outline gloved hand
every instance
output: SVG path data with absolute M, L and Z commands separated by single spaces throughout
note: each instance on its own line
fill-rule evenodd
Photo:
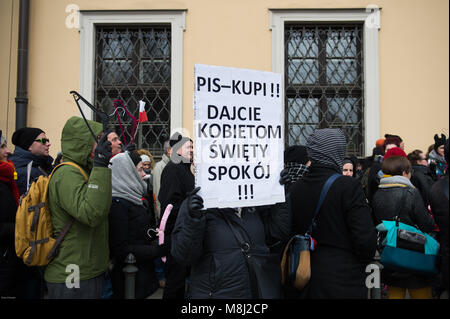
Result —
M 97 146 L 94 152 L 94 167 L 108 167 L 109 161 L 112 156 L 112 149 L 111 142 L 108 141 L 107 138 L 108 133 L 105 133 L 99 141 Z
M 288 170 L 289 169 L 285 168 L 280 172 L 280 176 L 279 183 L 282 185 L 286 185 L 290 183 L 291 183 L 291 179 L 289 175 Z
M 123 150 L 123 152 L 127 151 L 131 152 L 137 149 L 136 144 L 134 143 L 128 143 Z
M 201 196 L 197 195 L 197 193 L 200 189 L 200 187 L 198 187 L 191 191 L 188 195 L 188 204 L 189 214 L 194 218 L 200 218 L 203 214 L 202 210 L 203 206 L 203 200 Z

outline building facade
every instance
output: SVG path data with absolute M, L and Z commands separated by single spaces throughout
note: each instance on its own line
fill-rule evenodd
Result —
M 194 64 L 199 63 L 282 73 L 285 122 L 285 145 L 302 144 L 315 128 L 340 127 L 346 135 L 349 153 L 361 156 L 370 155 L 377 139 L 388 133 L 402 136 L 407 152 L 417 149 L 427 150 L 437 132 L 449 135 L 449 64 L 449 21 L 447 0 L 382 0 L 373 2 L 356 0 L 304 0 L 300 1 L 268 0 L 223 1 L 215 0 L 148 1 L 132 0 L 29 0 L 27 104 L 26 125 L 44 129 L 51 141 L 51 156 L 59 152 L 62 127 L 70 116 L 80 114 L 71 91 L 76 91 L 88 101 L 111 116 L 111 124 L 127 142 L 135 138 L 136 143 L 160 157 L 164 139 L 176 130 L 193 137 L 193 110 Z M 16 128 L 16 105 L 18 74 L 18 52 L 20 0 L 2 0 L 0 4 L 0 64 L 0 126 L 9 141 Z M 138 116 L 140 99 L 145 101 L 149 122 L 140 125 L 134 130 L 133 121 L 120 106 L 125 106 L 134 117 Z M 101 120 L 81 101 L 80 106 L 88 118 Z

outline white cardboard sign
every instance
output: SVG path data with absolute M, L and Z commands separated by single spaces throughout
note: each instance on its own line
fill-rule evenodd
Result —
M 195 133 L 194 146 L 195 185 L 201 187 L 199 194 L 203 199 L 205 208 L 245 207 L 267 205 L 285 201 L 284 187 L 279 184 L 280 173 L 283 168 L 284 134 L 284 125 L 282 105 L 281 74 L 262 71 L 196 64 L 194 79 L 194 129 Z

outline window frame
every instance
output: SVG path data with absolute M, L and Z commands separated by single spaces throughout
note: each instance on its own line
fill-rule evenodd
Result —
M 133 11 L 80 11 L 80 84 L 79 93 L 89 101 L 94 101 L 95 73 L 95 54 L 96 48 L 95 39 L 96 35 L 95 28 L 96 24 L 106 25 L 110 24 L 115 26 L 135 24 L 139 25 L 152 24 L 171 24 L 171 86 L 170 99 L 171 103 L 170 110 L 170 131 L 182 127 L 183 111 L 182 105 L 183 97 L 183 37 L 185 29 L 186 10 L 155 10 Z M 80 105 L 87 119 L 93 119 L 94 117 L 92 110 L 84 105 Z
M 278 73 L 284 74 L 285 70 L 284 60 L 285 58 L 285 41 L 284 37 L 285 27 L 285 23 L 307 23 L 326 22 L 330 23 L 345 22 L 363 22 L 364 86 L 364 152 L 365 156 L 370 156 L 372 152 L 372 147 L 380 135 L 380 108 L 379 75 L 378 40 L 378 32 L 380 28 L 380 8 L 376 7 L 369 7 L 358 9 L 269 9 L 269 27 L 272 32 L 272 71 Z M 283 112 L 285 112 L 285 102 L 283 99 Z M 283 92 L 285 92 L 284 80 L 283 76 Z

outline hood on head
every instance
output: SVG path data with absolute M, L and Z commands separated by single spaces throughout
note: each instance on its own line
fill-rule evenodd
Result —
M 92 150 L 92 146 L 95 141 L 83 118 L 75 116 L 72 116 L 66 123 L 62 131 L 61 144 L 62 153 L 63 157 L 63 161 L 72 161 L 89 170 L 92 169 L 93 161 L 89 156 Z M 97 122 L 88 120 L 89 125 L 96 136 L 98 136 L 103 130 L 102 124 Z

